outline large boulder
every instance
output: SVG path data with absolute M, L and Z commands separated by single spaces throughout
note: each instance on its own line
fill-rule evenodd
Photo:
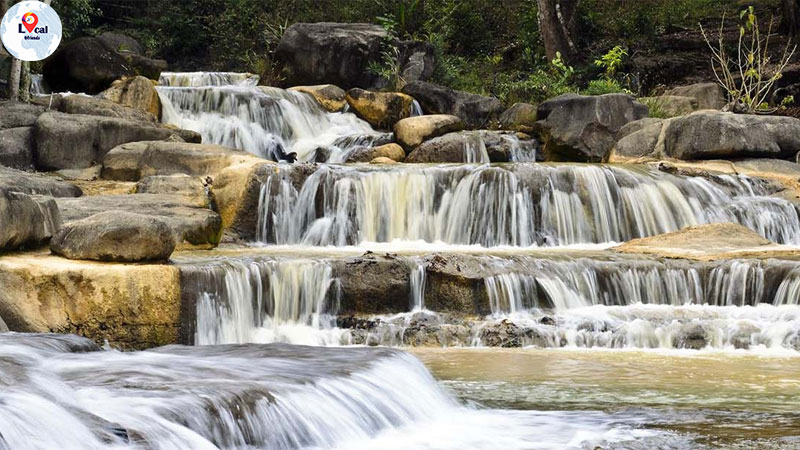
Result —
M 537 107 L 528 103 L 516 103 L 502 113 L 499 120 L 500 128 L 506 130 L 512 130 L 530 134 L 535 131 L 535 127 L 537 115 Z
M 140 75 L 156 81 L 160 74 L 167 66 L 166 61 L 150 59 L 144 56 L 140 45 L 134 40 L 121 34 L 108 32 L 96 37 L 82 37 L 61 45 L 59 49 L 44 63 L 43 74 L 46 82 L 55 92 L 81 92 L 89 94 L 96 94 L 106 89 L 116 80 L 126 76 Z
M 156 119 L 159 119 L 161 115 L 161 105 L 159 95 L 155 88 L 155 81 L 142 76 L 136 76 L 132 77 L 127 77 L 114 81 L 109 88 L 100 93 L 100 97 L 124 106 L 150 114 Z
M 75 198 L 60 198 L 56 199 L 63 221 L 70 222 L 83 219 L 107 211 L 136 213 L 158 218 L 164 221 L 169 227 L 178 244 L 187 243 L 193 246 L 209 247 L 218 245 L 222 233 L 220 216 L 212 210 L 200 207 L 184 198 L 173 195 L 145 194 L 125 195 L 98 195 Z
M 611 162 L 623 162 L 633 159 L 649 159 L 672 158 L 687 160 L 762 158 L 788 158 L 794 156 L 800 148 L 800 119 L 787 117 L 752 115 L 742 115 L 712 111 L 700 111 L 690 115 L 654 123 L 624 137 L 616 144 L 608 159 Z
M 66 224 L 51 238 L 50 247 L 52 252 L 70 259 L 128 262 L 167 260 L 175 249 L 176 241 L 171 229 L 164 221 L 156 217 L 136 213 L 117 211 L 108 211 Z
M 78 114 L 98 116 L 148 122 L 156 122 L 156 117 L 151 113 L 125 106 L 103 98 L 92 97 L 81 95 L 71 95 L 63 98 L 59 105 L 59 110 L 69 114 Z
M 638 101 L 648 106 L 650 114 L 658 112 L 657 116 L 662 118 L 679 116 L 689 114 L 699 109 L 698 102 L 694 97 L 671 95 L 664 95 L 655 97 L 641 97 Z
M 379 92 L 367 91 L 359 88 L 355 88 L 348 91 L 346 99 L 353 112 L 376 128 L 383 129 L 390 129 L 400 120 L 410 117 L 412 112 L 414 99 L 405 94 L 390 92 Z
M 406 157 L 406 153 L 400 145 L 393 143 L 386 144 L 376 147 L 361 147 L 356 149 L 348 155 L 346 162 L 371 162 L 379 158 L 385 158 L 395 162 L 403 161 Z
M 226 168 L 217 174 L 212 185 L 212 192 L 215 203 L 222 219 L 223 228 L 228 232 L 239 238 L 252 241 L 255 237 L 258 220 L 258 208 L 262 186 L 273 175 L 277 175 L 281 167 L 271 162 L 252 159 Z M 291 170 L 301 170 L 302 165 L 294 165 Z
M 440 114 L 442 115 L 431 115 L 412 117 L 401 120 L 396 123 L 394 127 L 394 132 L 397 142 L 408 152 L 425 141 L 451 132 L 459 131 L 464 129 L 464 122 L 458 116 Z
M 55 197 L 78 197 L 83 194 L 80 188 L 59 178 L 40 174 L 22 171 L 0 166 L 0 188 L 4 188 L 8 190 L 27 194 L 38 195 L 45 195 Z
M 0 314 L 11 330 L 19 332 L 42 332 L 73 333 L 88 337 L 101 344 L 106 341 L 116 348 L 129 349 L 141 349 L 172 344 L 178 341 L 181 307 L 181 286 L 178 266 L 163 264 L 128 264 L 76 261 L 44 254 L 0 256 Z
M 697 109 L 703 110 L 708 109 L 714 109 L 719 110 L 725 107 L 727 100 L 726 92 L 718 83 L 712 82 L 675 87 L 665 92 L 665 95 L 672 96 L 690 97 L 696 100 L 697 104 Z
M 41 106 L 19 102 L 4 101 L 0 101 L 0 129 L 24 127 L 28 127 L 33 126 L 40 115 L 45 112 L 46 108 Z
M 404 82 L 407 83 L 418 81 L 426 81 L 433 77 L 436 64 L 434 45 L 428 42 L 412 41 L 404 41 L 397 44 L 399 52 L 399 64 L 401 68 L 401 75 Z
M 486 127 L 498 119 L 504 110 L 502 102 L 495 98 L 455 90 L 423 81 L 407 83 L 403 88 L 402 92 L 409 95 L 418 101 L 426 114 L 446 114 L 458 116 L 463 120 L 467 128 L 476 129 Z
M 23 170 L 29 170 L 33 168 L 33 127 L 18 127 L 16 128 L 0 129 L 0 165 Z
M 118 145 L 129 142 L 166 139 L 174 133 L 170 130 L 150 123 L 114 118 L 76 114 L 48 112 L 39 117 L 35 125 L 34 138 L 36 142 L 35 161 L 37 168 L 44 170 L 75 169 L 90 167 L 93 163 L 101 161 L 107 152 Z
M 306 86 L 295 86 L 288 89 L 290 91 L 298 92 L 310 95 L 326 110 L 330 112 L 341 112 L 347 105 L 346 96 L 346 92 L 337 86 L 330 84 Z
M 627 123 L 647 117 L 648 113 L 647 107 L 639 103 L 631 96 L 623 94 L 609 94 L 597 96 L 586 96 L 575 94 L 564 94 L 539 105 L 537 113 L 538 120 L 537 125 L 543 141 L 545 158 L 550 161 L 600 162 L 614 145 L 617 132 Z
M 0 188 L 0 251 L 27 246 L 36 246 L 50 239 L 61 224 L 61 220 L 57 206 L 54 200 L 48 197 L 29 195 Z
M 103 158 L 102 178 L 121 181 L 137 181 L 146 176 L 182 174 L 194 176 L 211 175 L 230 165 L 256 158 L 246 152 L 216 145 L 186 143 L 182 142 L 156 141 L 143 141 L 123 144 L 113 148 Z
M 521 142 L 515 133 L 509 132 L 482 130 L 478 131 L 466 131 L 451 133 L 425 141 L 414 149 L 404 161 L 408 163 L 465 163 L 488 162 L 510 162 L 515 160 L 515 152 L 521 151 L 521 145 L 535 146 L 535 142 L 529 141 Z
M 298 23 L 289 27 L 283 35 L 275 53 L 277 60 L 282 63 L 286 81 L 291 85 L 310 85 L 331 83 L 346 89 L 357 87 L 369 88 L 376 85 L 380 78 L 369 70 L 369 64 L 380 60 L 384 45 L 390 37 L 385 29 L 377 25 L 358 23 Z
M 135 193 L 140 194 L 160 194 L 180 196 L 198 206 L 205 207 L 210 207 L 210 202 L 208 189 L 200 177 L 195 177 L 183 174 L 176 174 L 174 175 L 164 175 L 150 176 L 143 178 L 136 184 Z

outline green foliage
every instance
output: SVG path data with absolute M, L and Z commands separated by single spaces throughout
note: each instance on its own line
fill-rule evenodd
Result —
M 594 64 L 599 67 L 604 69 L 606 77 L 610 79 L 614 77 L 621 66 L 624 58 L 628 55 L 627 50 L 618 45 L 610 50 L 599 59 L 595 60 Z
M 664 100 L 659 97 L 652 97 L 650 98 L 640 98 L 639 101 L 648 107 L 649 112 L 648 117 L 655 118 L 668 119 L 674 116 L 667 110 Z
M 94 0 L 54 0 L 51 5 L 59 15 L 62 23 L 62 39 L 67 40 L 86 35 L 86 31 L 94 18 L 100 14 Z
M 372 73 L 382 78 L 387 81 L 389 90 L 400 91 L 406 83 L 402 76 L 402 68 L 399 63 L 400 53 L 398 49 L 394 46 L 390 46 L 381 53 L 381 61 L 373 61 L 369 63 L 368 70 Z
M 631 91 L 623 87 L 617 80 L 609 78 L 601 78 L 589 81 L 587 88 L 581 91 L 582 94 L 587 95 L 600 95 L 614 93 L 624 93 L 631 94 Z

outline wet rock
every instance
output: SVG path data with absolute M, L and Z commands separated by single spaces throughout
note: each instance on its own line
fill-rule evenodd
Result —
M 143 177 L 155 175 L 165 175 L 182 174 L 194 176 L 212 175 L 231 165 L 238 164 L 256 158 L 246 152 L 217 145 L 159 141 L 141 141 L 122 144 L 113 148 L 103 158 L 103 168 L 102 175 L 104 179 L 124 181 L 136 181 Z M 258 159 L 261 163 L 266 161 Z
M 341 298 L 339 311 L 344 314 L 389 314 L 410 310 L 409 291 L 410 270 L 406 261 L 390 256 L 371 255 L 337 261 L 333 269 L 334 275 L 339 278 Z
M 396 161 L 387 157 L 378 157 L 370 161 L 370 164 L 395 164 L 399 161 Z
M 107 152 L 118 145 L 129 142 L 167 139 L 172 134 L 170 130 L 150 123 L 114 118 L 85 115 L 48 112 L 41 115 L 35 124 L 34 137 L 36 143 L 35 160 L 37 167 L 44 170 L 75 169 L 86 168 L 102 160 Z
M 647 107 L 639 103 L 631 96 L 623 94 L 609 94 L 597 96 L 586 96 L 575 94 L 564 94 L 539 105 L 537 113 L 538 120 L 537 125 L 543 141 L 545 158 L 549 161 L 600 162 L 606 157 L 615 142 L 616 135 L 625 124 L 647 117 L 648 111 Z
M 690 97 L 695 99 L 697 103 L 697 109 L 703 110 L 706 109 L 714 109 L 719 110 L 723 108 L 727 103 L 725 90 L 717 83 L 709 82 L 676 87 L 665 92 L 665 95 L 672 96 Z
M 33 167 L 33 151 L 34 144 L 32 127 L 19 127 L 15 128 L 0 129 L 0 165 L 17 169 L 26 170 L 31 170 Z
M 411 116 L 414 99 L 405 94 L 390 92 L 377 92 L 367 91 L 359 88 L 355 88 L 348 91 L 346 99 L 352 110 L 355 114 L 369 123 L 374 127 L 380 129 L 391 129 L 398 121 Z
M 91 94 L 96 94 L 108 88 L 114 81 L 127 76 L 140 75 L 156 81 L 160 74 L 167 66 L 166 61 L 149 59 L 143 55 L 141 46 L 134 40 L 122 34 L 108 32 L 96 37 L 82 37 L 63 44 L 45 63 L 43 73 L 46 82 L 56 92 L 77 92 Z
M 77 197 L 83 195 L 80 188 L 59 178 L 45 175 L 17 170 L 0 166 L 0 188 L 23 193 L 37 195 L 45 195 L 55 197 Z
M 426 114 L 444 114 L 457 116 L 463 120 L 467 128 L 475 129 L 488 127 L 492 122 L 497 121 L 504 110 L 502 103 L 498 99 L 491 97 L 486 97 L 462 91 L 458 91 L 426 82 L 419 81 L 406 84 L 401 91 L 409 95 L 418 101 Z
M 499 119 L 500 129 L 517 131 L 529 134 L 534 133 L 537 114 L 537 106 L 527 103 L 516 103 L 502 113 Z
M 488 157 L 489 162 L 508 162 L 514 160 L 514 152 L 518 149 L 520 142 L 515 133 L 483 130 L 478 131 L 466 131 L 455 133 L 449 133 L 439 137 L 428 140 L 416 147 L 408 156 L 405 162 L 412 163 L 453 163 L 482 162 L 483 158 Z
M 109 211 L 65 224 L 51 239 L 50 248 L 53 253 L 72 259 L 125 262 L 157 261 L 169 259 L 176 246 L 175 237 L 167 223 L 156 217 L 121 211 Z
M 701 324 L 695 323 L 689 323 L 682 326 L 673 344 L 676 348 L 699 350 L 705 348 L 708 344 L 707 333 Z
M 331 83 L 346 89 L 357 87 L 368 88 L 376 85 L 379 81 L 379 77 L 368 70 L 369 62 L 380 61 L 384 44 L 389 38 L 387 31 L 378 25 L 359 23 L 296 23 L 286 29 L 276 50 L 275 57 L 283 66 L 283 72 L 287 82 L 291 85 L 311 85 Z
M 493 323 L 488 323 L 481 328 L 478 334 L 478 338 L 482 345 L 489 347 L 518 348 L 524 346 L 524 339 L 525 331 L 519 326 L 508 320 L 504 319 Z
M 196 205 L 202 207 L 210 207 L 210 202 L 206 187 L 201 177 L 194 177 L 182 174 L 162 176 L 151 176 L 143 178 L 136 184 L 135 192 L 141 194 L 162 194 L 179 196 Z
M 464 122 L 456 116 L 450 115 L 428 115 L 424 116 L 411 117 L 401 120 L 394 125 L 394 133 L 398 143 L 408 152 L 425 141 L 451 132 L 459 131 L 464 129 Z
M 90 97 L 81 95 L 71 95 L 66 97 L 61 101 L 59 109 L 63 112 L 70 114 L 80 114 L 123 119 L 135 121 L 148 122 L 156 122 L 156 116 L 148 112 L 122 105 L 103 98 Z
M 340 112 L 347 106 L 346 92 L 337 86 L 330 84 L 322 84 L 324 85 L 304 86 L 297 86 L 289 88 L 288 90 L 304 93 L 310 95 L 325 109 L 330 112 Z
M 140 349 L 165 345 L 177 342 L 180 320 L 180 280 L 177 266 L 155 264 L 127 264 L 75 261 L 54 256 L 6 255 L 0 261 L 0 314 L 13 332 L 48 332 L 81 334 L 101 344 L 106 340 L 115 348 Z
M 161 106 L 160 99 L 156 90 L 154 81 L 142 76 L 135 76 L 131 77 L 127 77 L 114 81 L 109 88 L 99 94 L 100 97 L 108 100 L 120 105 L 143 112 L 152 116 L 154 120 L 158 120 L 161 116 Z
M 74 198 L 60 198 L 56 200 L 64 222 L 70 222 L 87 218 L 96 214 L 109 211 L 135 213 L 158 218 L 166 223 L 172 231 L 175 240 L 179 245 L 185 242 L 192 245 L 205 247 L 214 246 L 219 243 L 222 232 L 222 222 L 220 216 L 212 210 L 198 207 L 194 204 L 178 196 L 153 194 L 136 194 L 134 195 L 102 195 Z
M 14 249 L 22 247 L 35 247 L 49 240 L 61 224 L 61 218 L 56 203 L 52 198 L 32 195 L 16 192 L 12 192 L 4 188 L 0 188 L 0 251 Z
M 218 211 L 222 219 L 223 228 L 237 238 L 252 241 L 255 237 L 255 233 L 258 222 L 258 207 L 262 185 L 270 175 L 281 169 L 274 163 L 253 159 L 227 167 L 215 175 L 212 187 L 212 195 Z M 293 166 L 292 170 L 303 170 Z
M 484 316 L 491 313 L 488 297 L 485 286 L 485 277 L 493 275 L 478 259 L 465 255 L 436 255 L 427 260 L 425 302 L 426 308 L 442 313 L 450 313 L 456 315 L 473 315 Z
M 368 147 L 364 147 L 357 149 L 350 154 L 347 159 L 347 162 L 371 162 L 379 158 L 383 158 L 391 160 L 393 162 L 403 161 L 406 157 L 405 152 L 402 147 L 395 143 L 392 143 L 370 148 Z

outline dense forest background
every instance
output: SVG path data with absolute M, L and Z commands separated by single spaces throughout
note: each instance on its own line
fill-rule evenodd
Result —
M 743 8 L 754 5 L 765 23 L 773 16 L 777 25 L 781 22 L 782 0 L 741 1 L 729 0 L 570 0 L 578 4 L 575 23 L 577 52 L 567 60 L 555 62 L 546 57 L 539 29 L 537 0 L 205 0 L 183 1 L 144 0 L 54 0 L 53 5 L 63 17 L 67 39 L 107 31 L 122 31 L 138 39 L 145 47 L 149 56 L 168 60 L 171 70 L 203 70 L 246 71 L 260 74 L 267 84 L 280 82 L 280 74 L 273 60 L 273 53 L 286 27 L 297 22 L 364 22 L 381 24 L 401 39 L 426 40 L 435 46 L 438 58 L 434 82 L 454 88 L 494 96 L 509 104 L 519 100 L 535 101 L 578 88 L 598 93 L 624 89 L 641 95 L 670 82 L 672 76 L 710 80 L 707 51 L 698 26 L 717 27 L 724 14 L 734 26 Z M 619 49 L 617 65 L 609 74 L 608 66 L 595 62 L 615 47 Z

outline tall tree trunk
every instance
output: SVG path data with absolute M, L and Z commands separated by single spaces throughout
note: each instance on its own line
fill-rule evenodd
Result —
M 793 37 L 800 37 L 800 0 L 783 0 L 783 13 L 781 25 L 782 31 Z
M 574 60 L 577 54 L 577 31 L 576 27 L 577 11 L 580 0 L 538 0 L 538 14 L 539 28 L 544 44 L 547 58 L 552 61 L 559 53 L 565 61 Z
M 20 80 L 21 70 L 21 60 L 12 57 L 10 71 L 8 81 L 8 87 L 9 99 L 12 101 L 18 101 L 19 99 Z
M 30 102 L 31 77 L 30 66 L 30 62 L 26 61 L 22 61 L 21 68 L 19 95 L 19 100 L 25 102 Z

